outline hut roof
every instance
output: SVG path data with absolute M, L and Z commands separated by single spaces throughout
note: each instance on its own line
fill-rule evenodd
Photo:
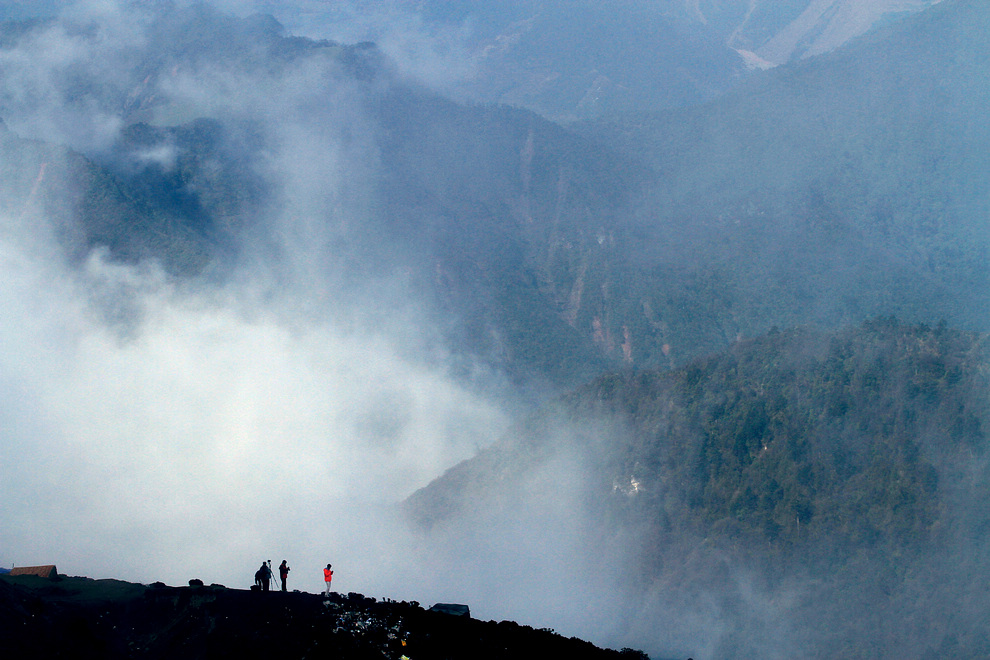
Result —
M 470 611 L 469 606 L 461 604 L 439 603 L 430 608 L 430 611 L 440 612 L 453 615 L 460 616 L 470 617 Z
M 11 569 L 9 575 L 13 576 L 24 575 L 30 575 L 42 577 L 52 578 L 57 576 L 56 565 L 42 565 L 44 566 L 15 567 Z

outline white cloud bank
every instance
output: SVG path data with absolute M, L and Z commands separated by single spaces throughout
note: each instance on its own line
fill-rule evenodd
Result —
M 0 421 L 4 434 L 3 491 L 4 564 L 56 561 L 64 572 L 183 583 L 192 576 L 243 587 L 262 556 L 281 552 L 314 565 L 312 579 L 296 585 L 317 587 L 316 567 L 344 551 L 342 533 L 356 546 L 375 540 L 358 536 L 389 533 L 368 518 L 368 507 L 392 504 L 492 439 L 505 425 L 500 409 L 453 383 L 439 367 L 418 364 L 397 353 L 388 337 L 370 330 L 344 331 L 329 323 L 287 319 L 277 310 L 244 309 L 238 291 L 186 292 L 151 267 L 116 266 L 94 253 L 82 272 L 70 272 L 27 252 L 10 237 L 0 243 Z M 100 308 L 123 303 L 143 320 L 126 332 L 107 324 Z M 366 555 L 360 570 L 374 571 L 385 557 L 368 556 L 354 547 L 355 556 Z M 359 591 L 361 577 L 354 575 L 352 587 Z
M 323 564 L 340 562 L 339 589 L 361 591 L 384 588 L 396 571 L 388 565 L 407 543 L 388 508 L 500 434 L 508 419 L 499 405 L 450 378 L 441 358 L 416 348 L 434 344 L 435 334 L 400 277 L 381 285 L 389 298 L 346 296 L 336 290 L 332 243 L 339 232 L 359 231 L 370 203 L 374 148 L 352 90 L 335 78 L 332 63 L 317 62 L 284 77 L 225 72 L 220 64 L 175 70 L 155 83 L 176 107 L 208 109 L 212 116 L 260 121 L 272 146 L 258 167 L 277 190 L 263 244 L 279 243 L 276 255 L 245 245 L 246 262 L 227 283 L 208 285 L 172 280 L 153 264 L 121 265 L 94 251 L 80 268 L 65 265 L 42 213 L 0 198 L 0 282 L 0 530 L 0 565 L 56 562 L 63 573 L 183 584 L 192 577 L 244 588 L 262 559 L 290 560 L 294 588 L 321 590 Z M 126 64 L 143 62 L 148 14 L 126 3 L 86 1 L 66 10 L 75 22 L 91 21 L 94 29 L 45 28 L 0 51 L 5 119 L 23 137 L 42 138 L 87 152 L 103 150 L 117 138 L 123 119 L 95 99 L 66 97 L 66 79 L 104 82 L 127 92 L 135 79 Z M 177 156 L 170 144 L 137 155 L 169 166 Z
M 0 52 L 0 106 L 13 133 L 96 153 L 115 144 L 126 121 L 112 105 L 89 95 L 66 96 L 66 77 L 110 91 L 109 98 L 155 98 L 141 119 L 169 126 L 205 115 L 231 125 L 251 121 L 263 138 L 248 167 L 272 189 L 244 231 L 241 262 L 219 271 L 231 274 L 220 283 L 173 279 L 153 263 L 119 264 L 97 249 L 80 265 L 67 266 L 49 225 L 71 215 L 71 204 L 54 220 L 41 209 L 56 202 L 44 176 L 22 175 L 36 193 L 0 189 L 0 565 L 50 563 L 69 574 L 184 585 L 191 577 L 245 589 L 262 559 L 289 561 L 291 589 L 322 591 L 322 566 L 334 563 L 336 589 L 409 600 L 466 602 L 480 618 L 510 619 L 604 642 L 618 641 L 628 616 L 622 597 L 622 548 L 606 558 L 589 538 L 581 506 L 583 483 L 580 457 L 564 456 L 528 484 L 513 508 L 497 515 L 479 515 L 460 528 L 429 538 L 407 532 L 393 508 L 398 501 L 502 434 L 510 422 L 509 406 L 450 377 L 429 311 L 401 271 L 390 276 L 388 264 L 405 263 L 400 248 L 375 235 L 377 152 L 361 89 L 341 75 L 331 55 L 283 71 L 239 65 L 209 57 L 170 63 L 150 77 L 128 69 L 156 48 L 147 15 L 110 1 L 75 5 L 73 19 L 95 21 L 88 30 L 46 27 Z M 377 253 L 376 282 L 354 283 L 344 245 L 357 243 Z M 175 142 L 164 142 L 129 155 L 143 166 L 173 167 L 182 154 Z

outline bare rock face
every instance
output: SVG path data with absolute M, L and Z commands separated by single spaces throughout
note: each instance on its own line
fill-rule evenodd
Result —
M 776 65 L 797 59 L 802 59 L 830 52 L 897 15 L 922 9 L 942 0 L 811 0 L 799 15 L 778 31 L 757 49 L 756 53 L 763 59 Z

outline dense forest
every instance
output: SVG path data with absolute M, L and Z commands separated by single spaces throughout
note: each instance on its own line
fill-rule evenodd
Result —
M 871 645 L 910 657 L 987 652 L 985 636 L 968 626 L 985 606 L 985 571 L 977 568 L 988 549 L 980 534 L 990 521 L 978 503 L 987 487 L 986 459 L 990 388 L 987 337 L 939 326 L 909 325 L 886 317 L 845 331 L 775 330 L 760 338 L 738 342 L 721 354 L 666 372 L 632 372 L 599 377 L 548 407 L 479 456 L 456 467 L 406 502 L 411 514 L 440 537 L 457 532 L 469 520 L 480 517 L 482 526 L 516 511 L 534 476 L 562 457 L 576 455 L 587 475 L 572 502 L 587 553 L 606 562 L 616 539 L 635 539 L 636 548 L 626 559 L 625 589 L 644 611 L 682 601 L 702 619 L 700 603 L 714 597 L 718 604 L 707 616 L 729 627 L 712 649 L 713 656 L 741 657 L 762 648 L 767 603 L 748 602 L 736 576 L 742 574 L 768 601 L 784 598 L 789 603 L 778 630 L 782 645 L 796 644 L 802 658 L 857 654 Z M 931 607 L 958 598 L 967 606 L 951 614 Z

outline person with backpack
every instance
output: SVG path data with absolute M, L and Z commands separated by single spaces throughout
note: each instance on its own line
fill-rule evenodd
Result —
M 270 564 L 270 559 L 268 563 L 264 562 L 255 574 L 255 581 L 262 591 L 268 592 L 272 575 Z
M 326 587 L 325 596 L 329 597 L 331 589 L 331 582 L 333 574 L 330 563 L 329 562 L 324 570 L 323 570 Z
M 287 565 L 287 561 L 283 559 L 279 567 L 279 571 L 281 583 L 281 591 L 286 593 L 286 581 L 288 573 L 290 569 Z

